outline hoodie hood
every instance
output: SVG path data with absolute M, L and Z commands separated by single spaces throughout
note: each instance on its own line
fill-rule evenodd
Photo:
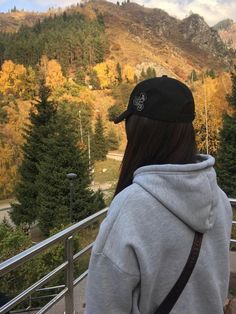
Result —
M 133 182 L 139 185 L 150 194 L 173 214 L 194 230 L 199 232 L 204 233 L 211 229 L 214 224 L 215 217 L 214 213 L 215 203 L 217 202 L 216 198 L 218 194 L 217 189 L 218 189 L 215 171 L 213 167 L 215 160 L 212 156 L 206 155 L 199 155 L 199 160 L 197 163 L 180 165 L 176 164 L 154 165 L 141 167 L 135 171 Z

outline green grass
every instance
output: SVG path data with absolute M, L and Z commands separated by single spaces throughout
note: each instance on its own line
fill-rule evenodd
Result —
M 113 198 L 116 185 L 119 175 L 120 168 L 121 162 L 116 160 L 111 159 L 107 159 L 103 161 L 99 161 L 95 163 L 95 168 L 94 177 L 93 177 L 95 185 L 99 184 L 104 193 L 104 197 L 106 205 L 107 206 L 109 206 L 111 201 Z
M 122 162 L 111 159 L 106 159 L 108 160 L 100 161 L 96 162 L 95 165 L 94 179 L 95 183 L 103 184 L 106 183 L 116 183 L 118 179 L 120 166 L 121 163 Z M 103 170 L 107 169 L 106 170 L 106 171 Z

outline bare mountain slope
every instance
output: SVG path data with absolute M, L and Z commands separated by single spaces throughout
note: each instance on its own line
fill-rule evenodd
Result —
M 40 20 L 49 14 L 43 13 L 26 12 L 20 11 L 16 11 L 18 12 L 4 13 L 0 13 L 0 31 L 5 32 L 16 32 L 23 25 L 31 26 L 34 25 L 40 18 Z
M 93 10 L 103 14 L 106 27 L 112 44 L 111 49 L 111 53 L 113 57 L 123 57 L 124 59 L 133 56 L 133 62 L 138 63 L 142 61 L 159 61 L 162 66 L 173 68 L 178 67 L 177 72 L 185 72 L 186 68 L 196 67 L 200 69 L 205 67 L 217 69 L 229 68 L 233 56 L 219 37 L 217 31 L 207 25 L 203 18 L 195 14 L 190 16 L 182 21 L 170 16 L 162 10 L 146 8 L 134 3 L 128 3 L 120 6 L 103 1 L 92 3 L 88 3 L 83 10 Z

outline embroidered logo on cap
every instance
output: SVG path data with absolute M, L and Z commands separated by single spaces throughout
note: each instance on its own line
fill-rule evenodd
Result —
M 136 106 L 136 107 L 138 111 L 142 111 L 144 108 L 144 104 L 147 99 L 147 95 L 143 92 L 139 93 L 141 94 L 135 96 L 133 100 L 133 105 Z

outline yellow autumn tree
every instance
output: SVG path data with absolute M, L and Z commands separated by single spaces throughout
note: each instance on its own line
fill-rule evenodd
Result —
M 65 82 L 65 78 L 62 73 L 61 65 L 55 60 L 50 60 L 49 59 L 48 64 L 46 79 L 46 86 L 53 90 L 57 88 L 59 88 L 63 86 Z
M 196 118 L 194 124 L 196 131 L 196 137 L 198 145 L 198 149 L 203 153 L 210 153 L 214 155 L 217 151 L 219 146 L 219 134 L 222 127 L 222 116 L 224 112 L 228 110 L 228 104 L 226 100 L 227 89 L 230 90 L 230 78 L 228 74 L 221 74 L 220 76 L 214 79 L 208 77 L 198 81 L 194 85 L 194 96 L 196 104 Z
M 26 69 L 23 65 L 19 65 L 12 62 L 11 60 L 8 60 L 4 62 L 2 66 L 2 70 L 0 72 L 0 93 L 4 96 L 8 95 L 6 96 L 12 95 L 16 97 L 20 97 L 24 88 L 24 79 L 26 75 Z
M 21 147 L 24 141 L 23 133 L 23 129 L 28 122 L 29 113 L 31 106 L 30 102 L 19 100 L 15 100 L 10 102 L 3 108 L 7 115 L 7 122 L 0 124 L 0 187 L 0 198 L 5 198 L 11 196 L 14 190 L 15 185 L 18 180 L 18 168 L 21 163 L 22 158 Z
M 36 93 L 36 76 L 35 72 L 31 67 L 25 68 L 25 66 L 20 64 L 16 64 L 11 61 L 12 60 L 8 60 L 3 63 L 2 69 L 0 72 L 0 92 L 3 96 L 8 98 L 12 96 L 15 98 L 27 99 L 31 99 Z
M 129 65 L 125 65 L 123 69 L 122 76 L 123 80 L 127 82 L 132 83 L 134 82 L 135 71 L 133 67 Z
M 42 56 L 40 63 L 40 71 L 45 80 L 46 86 L 50 88 L 52 92 L 53 91 L 57 90 L 59 88 L 63 87 L 66 81 L 65 77 L 63 75 L 61 66 L 58 61 L 54 59 L 50 60 L 45 56 Z
M 26 68 L 24 65 L 16 64 L 10 60 L 8 60 L 3 63 L 0 73 L 0 103 L 2 116 L 0 126 L 0 154 L 1 158 L 0 167 L 0 197 L 6 197 L 11 195 L 18 178 L 17 173 L 22 158 L 21 153 L 21 146 L 24 140 L 22 133 L 22 131 L 28 121 L 28 116 L 31 105 L 27 99 L 30 100 L 36 95 L 37 88 L 35 71 L 30 67 Z
M 100 86 L 102 89 L 107 88 L 114 86 L 117 82 L 117 68 L 116 70 L 117 65 L 114 61 L 110 60 L 108 60 L 108 61 L 97 64 L 94 68 L 95 72 L 96 71 L 100 84 Z

